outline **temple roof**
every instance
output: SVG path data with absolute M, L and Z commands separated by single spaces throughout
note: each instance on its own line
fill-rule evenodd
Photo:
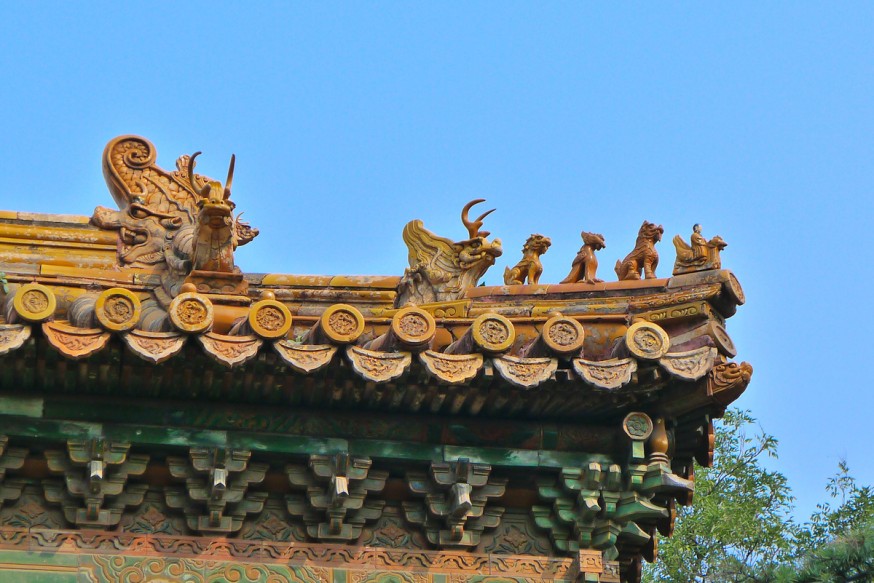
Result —
M 152 448 L 167 452 L 167 472 L 182 477 L 172 452 L 186 447 L 196 468 L 204 456 L 261 455 L 294 462 L 286 471 L 294 489 L 314 479 L 296 465 L 304 455 L 320 481 L 344 464 L 381 467 L 367 483 L 382 489 L 393 467 L 411 468 L 406 486 L 413 496 L 462 491 L 477 472 L 487 477 L 494 467 L 508 476 L 484 481 L 477 513 L 492 507 L 491 514 L 445 519 L 446 508 L 410 511 L 406 522 L 424 527 L 432 546 L 477 549 L 479 533 L 495 526 L 504 510 L 485 505 L 490 496 L 550 533 L 551 554 L 596 549 L 632 582 L 642 554 L 654 556 L 655 531 L 670 533 L 675 502 L 690 504 L 694 487 L 693 459 L 709 465 L 713 454 L 713 420 L 748 387 L 753 367 L 732 361 L 737 352 L 725 323 L 746 300 L 738 279 L 721 265 L 722 238 L 705 239 L 697 225 L 688 241 L 675 235 L 676 258 L 670 278 L 658 276 L 658 245 L 665 229 L 644 220 L 633 250 L 615 265 L 616 282 L 598 278 L 598 254 L 605 246 L 603 235 L 582 231 L 582 246 L 561 283 L 540 283 L 541 257 L 552 243 L 547 236 L 531 234 L 516 265 L 508 260 L 502 286 L 479 286 L 479 279 L 505 255 L 500 241 L 483 228 L 490 211 L 469 217 L 481 200 L 470 201 L 460 212 L 466 238 L 457 240 L 433 234 L 421 220 L 411 220 L 399 235 L 409 250 L 409 264 L 395 276 L 248 274 L 235 264 L 234 249 L 255 239 L 259 230 L 241 221 L 231 198 L 234 161 L 224 183 L 194 173 L 196 155 L 180 157 L 172 173 L 155 166 L 155 147 L 142 137 L 121 135 L 104 150 L 104 176 L 118 208 L 97 207 L 91 217 L 0 211 L 0 269 L 4 273 L 0 320 L 0 398 L 5 400 L 4 433 L 16 441 L 67 439 L 70 453 L 95 439 L 131 451 Z M 310 540 L 338 540 L 333 527 L 312 518 Z M 359 538 L 362 524 L 380 515 L 374 508 L 340 538 L 351 543 Z M 288 502 L 292 516 L 321 516 L 321 501 L 314 507 Z M 407 499 L 393 490 L 379 502 L 393 508 Z M 476 534 L 462 536 L 456 529 L 469 518 Z M 213 533 L 215 525 L 203 527 L 195 515 L 190 530 Z M 436 485 L 416 476 L 427 463 Z M 220 532 L 237 532 L 243 519 L 236 517 Z M 257 484 L 267 473 L 245 470 Z M 264 481 L 272 496 L 278 479 Z M 168 505 L 184 504 L 168 493 Z M 269 493 L 257 491 L 261 506 Z M 46 497 L 62 496 L 49 487 Z

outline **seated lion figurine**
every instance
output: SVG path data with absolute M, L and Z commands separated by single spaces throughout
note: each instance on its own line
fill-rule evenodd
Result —
M 549 238 L 539 234 L 532 234 L 527 240 L 522 249 L 523 255 L 523 259 L 512 268 L 505 268 L 504 277 L 504 281 L 506 285 L 522 285 L 527 278 L 528 284 L 537 284 L 542 273 L 543 269 L 540 259 L 540 255 L 544 254 L 552 243 Z
M 617 260 L 615 270 L 620 280 L 641 280 L 641 270 L 647 280 L 656 278 L 655 272 L 659 259 L 658 253 L 655 248 L 655 244 L 661 240 L 664 230 L 663 226 L 644 221 L 640 228 L 634 249 L 621 262 Z

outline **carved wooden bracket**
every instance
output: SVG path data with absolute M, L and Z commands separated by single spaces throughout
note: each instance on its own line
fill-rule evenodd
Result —
M 249 490 L 251 485 L 263 482 L 268 468 L 267 464 L 250 462 L 251 452 L 243 450 L 223 450 L 208 448 L 191 448 L 188 458 L 168 456 L 167 462 L 171 475 L 175 478 L 185 480 L 185 489 L 166 488 L 166 500 L 169 507 L 180 509 L 184 512 L 189 528 L 202 533 L 233 533 L 240 529 L 247 514 L 261 512 L 267 497 L 267 492 L 254 492 Z
M 389 472 L 371 469 L 372 461 L 368 458 L 351 456 L 345 452 L 333 455 L 311 455 L 308 466 L 288 465 L 285 469 L 293 489 L 304 492 L 292 494 L 287 497 L 288 511 L 294 516 L 302 518 L 306 525 L 307 534 L 312 538 L 321 541 L 354 541 L 359 537 L 365 524 L 380 517 L 385 501 L 368 499 L 369 495 L 382 492 Z
M 536 524 L 549 531 L 549 535 L 557 549 L 568 552 L 590 549 L 603 551 L 605 560 L 615 560 L 618 556 L 617 542 L 623 545 L 641 547 L 650 541 L 650 524 L 668 517 L 668 511 L 651 501 L 652 496 L 626 490 L 624 485 L 628 483 L 621 466 L 592 460 L 582 468 L 563 468 L 558 479 L 541 479 L 538 484 L 540 497 L 550 505 L 537 505 L 532 507 L 532 514 Z
M 404 509 L 407 520 L 422 527 L 428 539 L 432 544 L 444 547 L 474 547 L 479 544 L 481 533 L 487 528 L 497 527 L 504 512 L 504 508 L 488 504 L 489 500 L 504 495 L 506 479 L 490 477 L 491 465 L 470 463 L 467 459 L 461 459 L 454 463 L 432 462 L 429 472 L 408 472 L 407 479 L 410 490 L 415 495 L 424 497 L 424 501 L 414 501 L 404 502 Z
M 69 439 L 66 452 L 55 450 L 46 450 L 45 454 L 50 472 L 64 475 L 64 482 L 49 479 L 43 482 L 46 500 L 61 505 L 66 519 L 71 523 L 81 526 L 110 527 L 118 524 L 125 508 L 140 505 L 147 490 L 147 484 L 128 483 L 128 477 L 143 475 L 150 457 L 145 454 L 129 454 L 130 443 L 118 442 L 114 443 L 96 439 L 82 441 Z
M 0 507 L 7 501 L 13 501 L 18 499 L 24 486 L 24 481 L 15 479 L 7 479 L 6 474 L 6 470 L 15 470 L 19 469 L 23 466 L 28 450 L 21 448 L 12 448 L 8 447 L 8 437 L 0 434 Z

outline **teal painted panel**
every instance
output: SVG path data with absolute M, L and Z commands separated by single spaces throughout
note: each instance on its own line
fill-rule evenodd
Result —
M 37 567 L 23 569 L 10 569 L 0 568 L 0 580 L 4 583 L 78 583 L 78 575 L 77 571 L 66 572 L 41 570 Z
M 467 458 L 473 463 L 490 464 L 496 466 L 538 467 L 538 450 L 525 450 L 490 448 L 481 448 L 446 446 L 444 450 L 444 461 L 453 462 L 462 458 Z
M 347 440 L 341 439 L 281 435 L 275 434 L 231 433 L 229 440 L 229 447 L 258 451 L 298 454 L 331 454 L 349 451 L 349 444 Z
M 181 429 L 150 426 L 108 425 L 104 428 L 105 437 L 112 440 L 139 444 L 170 445 L 189 447 L 216 447 L 223 448 L 227 446 L 228 440 L 227 432 L 223 431 Z
M 442 460 L 442 447 L 422 444 L 375 440 L 350 440 L 349 449 L 350 453 L 373 458 L 382 458 L 427 461 Z
M 43 411 L 43 399 L 38 398 L 1 396 L 0 399 L 0 410 L 6 415 L 12 415 L 36 418 L 42 417 Z
M 76 555 L 71 554 L 48 552 L 37 552 L 6 550 L 0 551 L 0 564 L 5 565 L 11 564 L 20 565 L 44 565 L 60 567 L 66 566 L 70 567 L 74 567 L 78 565 L 78 559 Z

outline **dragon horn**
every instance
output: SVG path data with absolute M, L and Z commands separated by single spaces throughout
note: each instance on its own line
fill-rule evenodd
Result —
M 231 193 L 231 189 L 235 164 L 235 156 L 233 153 L 232 155 L 229 167 L 228 175 L 225 186 L 224 195 L 225 200 L 229 199 Z
M 207 197 L 209 192 L 207 184 L 199 190 L 197 188 L 194 177 L 194 173 L 193 171 L 196 164 L 195 158 L 203 152 L 197 151 L 190 157 L 188 167 L 188 175 L 190 184 L 193 190 L 202 197 Z
M 479 230 L 483 223 L 483 219 L 497 209 L 492 209 L 482 214 L 474 221 L 469 221 L 469 210 L 475 205 L 485 201 L 485 199 L 475 199 L 466 204 L 463 209 L 461 214 L 461 218 L 464 225 L 468 230 L 471 239 L 480 236 L 488 236 L 488 233 L 480 235 Z

